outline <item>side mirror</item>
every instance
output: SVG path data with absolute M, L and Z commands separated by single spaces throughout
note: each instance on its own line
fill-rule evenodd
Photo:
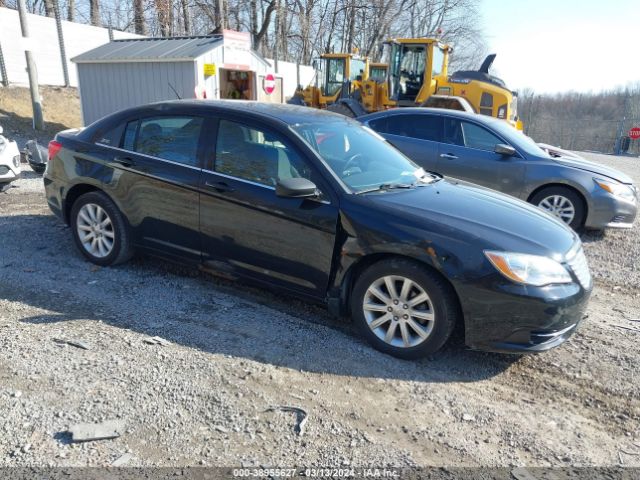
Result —
M 512 156 L 516 154 L 516 151 L 512 146 L 504 144 L 496 144 L 495 147 L 494 152 L 498 154 L 508 156 Z
M 299 178 L 287 178 L 279 179 L 276 184 L 276 195 L 280 197 L 291 198 L 308 198 L 317 196 L 317 188 L 314 183 L 307 179 L 298 177 Z

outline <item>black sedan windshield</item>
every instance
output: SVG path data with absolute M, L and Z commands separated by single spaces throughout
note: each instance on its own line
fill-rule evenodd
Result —
M 370 190 L 408 186 L 412 186 L 426 175 L 424 170 L 407 158 L 374 132 L 366 128 L 345 120 L 344 122 L 339 121 L 323 123 L 295 124 L 291 128 L 304 139 L 325 161 L 333 171 L 353 192 L 358 193 Z

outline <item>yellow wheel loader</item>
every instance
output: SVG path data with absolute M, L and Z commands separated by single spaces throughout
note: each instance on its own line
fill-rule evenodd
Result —
M 331 98 L 324 96 L 323 101 L 307 101 L 308 95 L 295 94 L 293 102 L 320 108 L 325 108 L 354 117 L 389 108 L 412 106 L 428 106 L 453 108 L 463 110 L 468 109 L 469 104 L 474 112 L 505 120 L 515 127 L 522 130 L 522 125 L 517 116 L 517 94 L 509 90 L 502 80 L 489 74 L 489 69 L 496 55 L 488 55 L 479 70 L 461 71 L 448 75 L 448 64 L 451 47 L 433 38 L 398 38 L 385 42 L 389 62 L 385 82 L 380 82 L 378 73 L 374 79 L 370 73 L 370 65 L 365 61 L 365 74 L 359 80 L 337 89 L 337 94 Z M 326 89 L 326 84 L 322 87 L 308 87 L 302 92 L 307 92 L 309 88 Z M 328 71 L 324 74 L 327 81 L 330 77 Z M 333 54 L 342 56 L 348 54 Z
M 303 89 L 300 85 L 289 103 L 305 105 L 312 107 L 325 109 L 332 105 L 337 108 L 340 104 L 339 99 L 359 99 L 359 95 L 363 82 L 369 79 L 369 59 L 360 57 L 356 54 L 341 53 L 321 54 L 319 68 L 317 68 L 315 85 L 309 85 Z

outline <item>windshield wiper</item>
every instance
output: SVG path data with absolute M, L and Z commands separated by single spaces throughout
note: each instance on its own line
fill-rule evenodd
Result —
M 417 183 L 408 184 L 410 183 L 384 183 L 379 186 L 357 192 L 359 194 L 372 192 L 377 191 L 386 191 L 396 189 L 410 189 L 415 187 Z

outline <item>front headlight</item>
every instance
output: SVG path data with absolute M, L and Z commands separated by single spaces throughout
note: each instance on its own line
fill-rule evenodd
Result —
M 635 194 L 630 186 L 625 184 L 612 182 L 594 178 L 594 181 L 599 187 L 612 194 L 629 200 L 633 200 L 635 198 Z
M 505 277 L 517 283 L 525 284 L 535 286 L 542 286 L 550 284 L 570 283 L 573 281 L 568 271 L 562 264 L 548 257 L 517 253 L 512 252 L 484 251 L 485 255 L 496 269 Z

